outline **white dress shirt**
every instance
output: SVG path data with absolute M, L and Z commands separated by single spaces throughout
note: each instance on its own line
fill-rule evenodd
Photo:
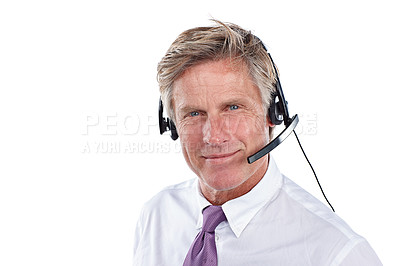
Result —
M 322 203 L 279 172 L 274 160 L 270 158 L 268 170 L 260 182 L 248 193 L 238 198 L 229 201 L 221 206 L 228 220 L 218 225 L 215 231 L 219 266 L 293 265 L 298 266 L 312 265 L 321 266 L 327 265 L 358 266 L 382 265 L 376 254 L 365 239 L 357 234 L 341 219 Z M 134 266 L 159 266 L 163 265 L 174 266 L 182 265 L 190 246 L 202 225 L 202 210 L 210 204 L 202 195 L 199 189 L 197 178 L 166 188 L 146 203 L 141 213 L 137 226 L 134 245 Z

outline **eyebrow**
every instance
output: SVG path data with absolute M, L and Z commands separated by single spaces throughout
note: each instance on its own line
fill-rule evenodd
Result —
M 220 108 L 222 108 L 229 105 L 238 104 L 245 104 L 249 102 L 249 101 L 242 97 L 233 97 L 222 101 L 219 105 Z M 203 108 L 199 107 L 195 105 L 185 104 L 183 104 L 183 106 L 177 108 L 177 115 L 179 112 L 184 114 L 188 113 L 192 111 L 203 111 Z
M 179 114 L 184 115 L 185 115 L 190 112 L 197 111 L 201 111 L 199 112 L 203 111 L 203 109 L 199 107 L 197 107 L 193 105 L 183 105 L 182 107 L 178 107 L 176 111 L 176 114 L 179 118 Z
M 228 99 L 221 104 L 225 106 L 227 105 L 230 105 L 240 103 L 244 103 L 248 102 L 245 98 L 239 97 L 234 97 L 230 99 Z

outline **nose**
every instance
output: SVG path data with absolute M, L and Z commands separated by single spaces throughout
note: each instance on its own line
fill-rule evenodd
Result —
M 225 118 L 217 116 L 215 117 L 211 117 L 209 116 L 205 122 L 202 129 L 203 133 L 203 142 L 207 144 L 216 145 L 221 144 L 227 141 L 228 140 L 229 132 L 228 124 Z

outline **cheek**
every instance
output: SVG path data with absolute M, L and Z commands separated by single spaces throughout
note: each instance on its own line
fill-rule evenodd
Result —
M 200 148 L 202 144 L 201 143 L 203 139 L 201 129 L 201 125 L 197 124 L 190 124 L 186 123 L 186 124 L 182 123 L 179 127 L 178 129 L 178 133 L 180 138 L 182 148 L 186 154 L 186 156 L 191 157 L 192 153 L 193 154 Z
M 188 122 L 186 121 L 179 123 L 178 128 L 177 127 L 178 131 L 179 137 L 184 140 L 185 143 L 188 142 L 196 141 L 201 135 L 202 133 L 202 128 L 201 123 L 197 123 L 193 121 Z
M 259 116 L 249 115 L 246 115 L 242 116 L 231 119 L 229 125 L 230 131 L 233 135 L 240 136 L 249 137 L 251 136 L 253 138 L 257 137 L 261 137 L 263 139 L 268 132 L 268 129 L 266 119 L 263 118 L 265 117 Z

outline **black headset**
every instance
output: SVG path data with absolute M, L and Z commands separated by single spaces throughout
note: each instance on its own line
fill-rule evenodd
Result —
M 173 121 L 169 117 L 165 118 L 163 115 L 163 105 L 161 97 L 160 96 L 159 105 L 159 109 L 158 113 L 159 121 L 159 128 L 161 136 L 164 132 L 169 131 L 171 131 L 171 138 L 174 140 L 178 139 L 179 136 L 178 135 L 176 127 Z
M 262 42 L 260 43 L 267 52 L 272 64 L 277 79 L 276 84 L 276 89 L 272 96 L 268 112 L 270 120 L 274 125 L 279 125 L 283 122 L 285 127 L 281 133 L 260 150 L 247 158 L 248 163 L 251 164 L 266 155 L 279 145 L 293 132 L 305 157 L 313 172 L 320 189 L 325 199 L 334 213 L 335 211 L 332 205 L 331 205 L 324 192 L 316 174 L 308 158 L 305 153 L 297 135 L 294 130 L 298 123 L 299 119 L 297 114 L 292 117 L 289 116 L 288 105 L 285 99 L 280 81 L 275 64 L 274 63 L 270 54 Z M 176 127 L 173 121 L 168 117 L 163 117 L 163 104 L 160 96 L 159 105 L 159 123 L 160 135 L 167 131 L 171 131 L 171 139 L 176 140 L 179 136 Z

